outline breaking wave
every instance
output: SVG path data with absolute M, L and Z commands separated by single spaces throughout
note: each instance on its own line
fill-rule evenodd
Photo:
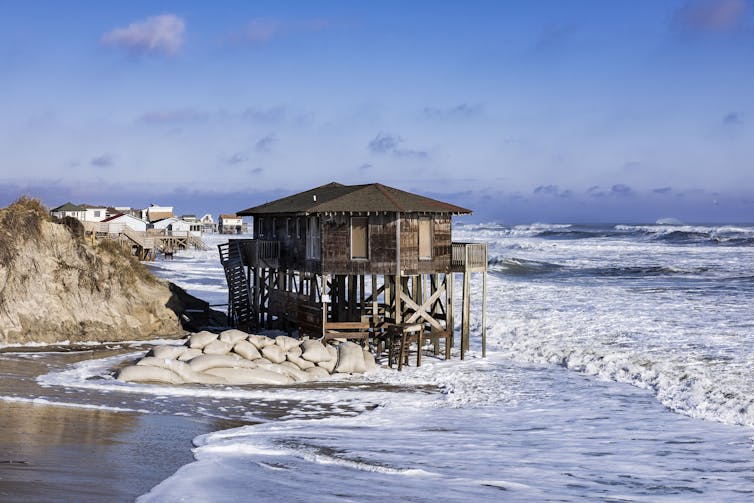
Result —
M 576 276 L 580 277 L 629 278 L 657 277 L 661 276 L 682 275 L 697 276 L 709 272 L 709 267 L 692 267 L 684 268 L 658 265 L 642 266 L 578 267 L 547 262 L 513 257 L 498 256 L 490 259 L 488 263 L 490 272 L 496 273 L 505 276 L 531 276 L 544 275 L 570 277 Z

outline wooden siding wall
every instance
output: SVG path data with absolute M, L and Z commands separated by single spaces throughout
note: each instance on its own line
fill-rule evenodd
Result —
M 365 260 L 361 259 L 351 260 L 350 223 L 352 218 L 348 215 L 337 215 L 325 217 L 323 224 L 323 245 L 322 260 L 323 272 L 330 274 L 396 274 L 396 220 L 395 215 L 369 215 L 368 236 L 369 259 Z
M 408 214 L 401 217 L 401 262 L 400 267 L 403 275 L 408 275 L 438 273 L 445 273 L 450 272 L 451 256 L 451 217 L 435 215 L 432 219 L 432 260 L 419 260 L 419 215 Z
M 369 214 L 368 236 L 369 242 L 369 256 L 367 260 L 351 259 L 350 215 L 319 215 L 322 232 L 322 262 L 306 261 L 306 216 L 263 215 L 263 229 L 260 237 L 258 225 L 255 220 L 255 237 L 266 240 L 276 240 L 280 242 L 280 269 L 331 274 L 368 274 L 391 275 L 399 274 L 396 261 L 396 214 Z M 401 251 L 401 274 L 408 275 L 450 272 L 451 256 L 451 217 L 447 215 L 432 215 L 432 260 L 419 260 L 419 214 L 402 214 L 400 227 Z M 289 236 L 286 226 L 287 218 L 291 218 L 291 232 Z M 296 223 L 298 218 L 301 238 L 296 237 Z M 276 228 L 273 234 L 273 220 Z

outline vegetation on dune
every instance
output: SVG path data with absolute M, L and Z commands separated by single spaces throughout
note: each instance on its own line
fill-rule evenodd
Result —
M 0 210 L 0 265 L 8 267 L 17 253 L 17 244 L 24 241 L 38 239 L 42 231 L 42 222 L 51 220 L 46 210 L 38 199 L 23 196 L 6 208 Z
M 107 280 L 116 281 L 125 286 L 132 286 L 139 280 L 154 284 L 158 280 L 152 275 L 148 268 L 138 261 L 122 243 L 107 239 L 100 241 L 95 247 L 86 246 L 84 227 L 80 221 L 74 218 L 53 219 L 39 200 L 23 196 L 6 208 L 0 210 L 0 266 L 9 268 L 21 249 L 21 244 L 37 241 L 42 237 L 43 222 L 51 222 L 65 227 L 72 237 L 76 251 L 79 260 L 69 260 L 64 257 L 60 258 L 58 267 L 61 272 L 78 268 L 79 276 L 79 287 L 100 291 L 104 271 Z M 86 266 L 72 265 L 73 262 L 83 262 Z M 104 262 L 108 262 L 113 267 L 103 268 Z
M 51 219 L 46 208 L 36 199 L 23 197 L 6 208 L 0 210 L 0 344 L 66 340 L 128 340 L 153 336 L 177 335 L 181 333 L 180 314 L 169 306 L 176 295 L 131 254 L 131 243 L 105 238 L 96 243 L 85 231 L 85 225 L 73 218 Z
M 155 277 L 144 264 L 141 263 L 130 251 L 125 245 L 113 240 L 106 239 L 99 242 L 96 247 L 99 254 L 109 256 L 116 268 L 115 273 L 123 285 L 132 285 L 138 280 L 153 283 L 157 281 Z

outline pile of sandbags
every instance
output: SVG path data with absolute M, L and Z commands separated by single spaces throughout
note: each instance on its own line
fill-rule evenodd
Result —
M 337 346 L 325 345 L 317 340 L 299 340 L 283 335 L 272 338 L 262 335 L 249 334 L 233 329 L 217 334 L 205 331 L 192 334 L 184 346 L 156 346 L 135 365 L 124 367 L 117 375 L 118 380 L 130 382 L 155 382 L 171 384 L 193 383 L 198 384 L 226 384 L 230 385 L 269 384 L 282 385 L 316 380 L 329 377 L 333 373 L 364 373 L 377 368 L 373 355 L 353 342 L 341 342 Z

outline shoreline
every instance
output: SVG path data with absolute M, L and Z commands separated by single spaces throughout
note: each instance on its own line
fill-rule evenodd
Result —
M 32 403 L 3 401 L 0 411 L 0 456 L 0 500 L 5 502 L 110 501 L 132 501 L 171 475 L 182 466 L 193 461 L 192 440 L 198 435 L 248 424 L 244 422 L 206 417 L 194 417 L 108 410 Z

